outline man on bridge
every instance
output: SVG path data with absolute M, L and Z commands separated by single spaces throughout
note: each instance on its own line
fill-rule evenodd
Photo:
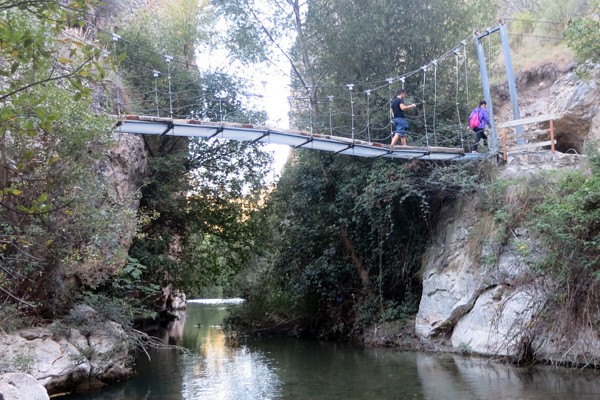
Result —
M 395 126 L 395 132 L 392 138 L 391 147 L 393 149 L 399 138 L 402 146 L 407 146 L 406 130 L 408 127 L 408 122 L 405 117 L 404 111 L 411 108 L 416 108 L 416 103 L 409 106 L 404 104 L 404 98 L 406 95 L 405 89 L 398 89 L 396 95 L 391 104 L 390 112 L 392 117 L 392 121 Z

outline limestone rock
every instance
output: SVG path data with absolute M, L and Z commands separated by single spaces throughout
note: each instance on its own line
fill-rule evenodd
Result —
M 521 288 L 513 291 L 507 290 L 504 296 L 497 292 L 505 290 L 500 286 L 496 286 L 481 294 L 470 312 L 458 321 L 451 335 L 452 346 L 458 349 L 466 350 L 480 354 L 494 356 L 514 356 L 520 354 L 522 350 L 520 346 L 528 342 L 526 327 L 540 307 L 539 298 L 529 290 L 533 288 Z
M 104 381 L 115 381 L 131 375 L 130 361 L 130 345 L 127 339 L 127 335 L 120 325 L 112 321 L 107 321 L 98 327 L 94 333 L 88 338 L 89 348 L 92 352 L 92 356 L 89 361 L 92 368 L 92 376 L 96 377 Z
M 186 309 L 186 297 L 185 293 L 179 290 L 174 290 L 171 294 L 171 309 L 174 310 L 181 310 Z
M 529 268 L 545 251 L 526 227 L 512 227 L 511 236 L 500 241 L 493 238 L 494 219 L 475 207 L 476 198 L 471 198 L 469 204 L 459 203 L 444 211 L 432 245 L 424 256 L 422 272 L 423 290 L 415 325 L 415 333 L 423 342 L 435 344 L 451 344 L 455 349 L 493 356 L 532 356 L 540 360 L 581 365 L 600 365 L 600 339 L 592 324 L 599 319 L 573 327 L 568 337 L 558 324 L 549 323 L 538 315 L 542 307 L 559 289 L 559 284 L 546 277 L 541 281 Z M 528 74 L 522 74 L 518 80 L 521 111 L 522 118 L 546 114 L 555 114 L 555 134 L 560 145 L 553 156 L 548 149 L 510 153 L 506 163 L 499 165 L 499 179 L 531 178 L 543 171 L 583 168 L 587 157 L 580 155 L 588 138 L 600 139 L 600 65 L 587 64 L 562 71 L 552 65 L 542 66 Z M 512 119 L 509 103 L 502 104 L 502 95 L 495 118 L 503 121 Z M 549 126 L 539 126 L 534 129 L 545 129 Z
M 8 373 L 0 376 L 0 398 L 4 400 L 49 400 L 49 396 L 45 388 L 40 384 L 30 375 L 22 373 Z
M 86 335 L 75 329 L 70 329 L 67 334 L 68 338 L 55 338 L 49 328 L 33 328 L 10 334 L 0 336 L 0 363 L 4 370 L 27 372 L 32 376 L 51 393 L 70 389 L 79 385 L 87 384 L 91 381 L 110 382 L 123 379 L 132 375 L 130 351 L 132 345 L 122 327 L 113 321 L 100 322 L 95 321 L 91 332 Z
M 70 343 L 66 339 L 54 340 L 50 331 L 44 328 L 37 328 L 33 330 L 27 330 L 25 335 L 28 339 L 16 333 L 0 336 L 0 356 L 4 364 L 10 366 L 16 370 L 27 371 L 41 384 L 49 390 L 67 385 L 67 383 L 79 381 L 88 377 L 91 368 L 88 362 L 84 360 L 78 350 Z M 34 332 L 38 332 L 39 336 L 33 336 Z
M 600 139 L 600 65 L 587 63 L 570 72 L 560 79 L 552 86 L 550 94 L 549 112 L 558 117 L 555 123 L 556 139 L 563 153 L 572 148 L 581 154 L 584 142 L 588 139 Z
M 160 310 L 174 311 L 186 309 L 186 305 L 187 301 L 185 293 L 178 289 L 173 289 L 170 285 L 161 289 L 162 291 L 160 300 Z
M 456 320 L 469 311 L 475 302 L 484 283 L 483 277 L 477 273 L 470 256 L 463 247 L 466 239 L 472 230 L 469 226 L 475 222 L 467 216 L 463 218 L 454 220 L 447 224 L 445 230 L 439 234 L 427 253 L 424 260 L 423 287 L 421 300 L 415 324 L 415 331 L 418 336 L 425 338 L 435 337 L 451 328 Z

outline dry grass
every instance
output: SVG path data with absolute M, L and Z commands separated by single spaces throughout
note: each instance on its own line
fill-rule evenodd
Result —
M 539 66 L 551 62 L 555 63 L 559 70 L 566 70 L 568 65 L 574 60 L 574 55 L 571 49 L 561 40 L 550 39 L 528 36 L 523 38 L 521 43 L 517 46 L 511 45 L 511 57 L 515 73 L 534 69 Z M 492 86 L 506 82 L 506 78 L 505 62 L 504 55 L 499 51 L 490 67 L 490 82 Z
M 532 69 L 548 62 L 554 62 L 561 69 L 565 69 L 569 63 L 573 61 L 574 57 L 572 50 L 566 46 L 565 42 L 540 42 L 540 40 L 535 38 L 528 38 L 525 40 L 533 42 L 529 46 L 518 52 L 513 52 L 513 66 L 516 71 Z

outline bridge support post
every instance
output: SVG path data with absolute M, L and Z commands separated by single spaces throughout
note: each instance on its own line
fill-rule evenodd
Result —
M 498 150 L 498 140 L 495 127 L 493 108 L 493 104 L 492 102 L 488 75 L 483 45 L 481 39 L 492 32 L 488 31 L 483 35 L 479 35 L 475 38 L 475 42 L 479 64 L 481 80 L 484 98 L 487 104 L 486 108 L 490 116 L 491 134 L 488 140 L 491 154 L 497 154 Z
M 513 111 L 513 118 L 516 120 L 520 119 L 520 113 L 518 103 L 518 97 L 516 88 L 516 84 L 509 42 L 508 33 L 505 25 L 503 24 L 493 29 L 488 30 L 482 34 L 477 34 L 475 41 L 479 63 L 484 97 L 487 103 L 491 121 L 490 120 L 491 128 L 490 149 L 493 153 L 497 153 L 498 149 L 498 140 L 493 115 L 493 105 L 491 99 L 491 95 L 483 45 L 481 39 L 496 31 L 500 31 L 503 53 L 507 76 L 507 80 Z M 522 126 L 515 126 L 515 130 L 517 139 L 517 144 L 524 144 L 523 131 Z
M 499 28 L 501 37 L 503 51 L 508 83 L 509 90 L 513 111 L 513 119 L 517 120 L 521 118 L 519 109 L 515 78 L 509 42 L 508 33 L 505 25 L 501 24 Z M 518 124 L 515 128 L 518 146 L 525 143 L 522 126 Z

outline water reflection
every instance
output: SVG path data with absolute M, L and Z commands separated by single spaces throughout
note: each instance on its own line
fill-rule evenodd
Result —
M 597 371 L 569 369 L 546 366 L 524 367 L 513 367 L 478 358 L 448 357 L 440 358 L 420 355 L 416 359 L 416 364 L 426 397 L 433 400 L 441 399 L 517 399 L 521 400 L 532 399 L 600 399 L 600 376 Z
M 161 336 L 164 343 L 178 344 L 190 350 L 186 352 L 172 349 L 150 351 L 151 361 L 143 354 L 138 357 L 137 367 L 139 372 L 132 380 L 111 386 L 100 392 L 69 396 L 62 400 L 201 400 L 205 399 L 230 400 L 298 399 L 325 400 L 339 399 L 352 400 L 427 399 L 432 400 L 507 399 L 565 399 L 576 400 L 600 398 L 600 374 L 596 371 L 586 371 L 547 367 L 519 368 L 496 363 L 483 359 L 398 352 L 392 349 L 365 349 L 337 343 L 280 339 L 248 340 L 238 346 L 230 346 L 220 325 L 227 314 L 227 304 L 190 304 L 186 314 L 174 323 L 172 329 Z
M 225 335 L 217 321 L 210 319 L 201 319 L 198 325 L 200 332 L 195 350 L 199 356 L 187 357 L 183 374 L 183 385 L 182 394 L 184 399 L 213 399 L 217 400 L 258 399 L 269 399 L 274 398 L 278 390 L 279 380 L 273 368 L 269 365 L 270 361 L 263 353 L 250 351 L 246 346 L 236 347 L 229 346 Z M 224 307 L 218 311 L 226 312 Z

